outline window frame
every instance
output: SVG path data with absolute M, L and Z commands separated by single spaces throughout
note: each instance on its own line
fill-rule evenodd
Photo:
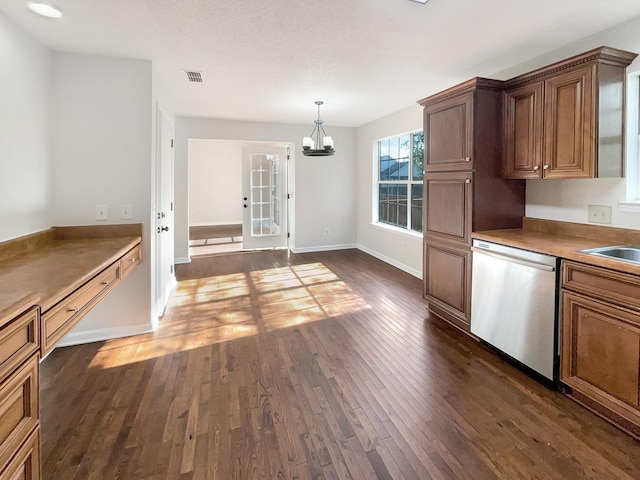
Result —
M 372 224 L 379 227 L 412 236 L 423 237 L 423 232 L 412 229 L 412 191 L 413 185 L 424 185 L 424 171 L 421 171 L 421 176 L 419 180 L 413 180 L 414 156 L 414 135 L 421 133 L 424 135 L 423 128 L 409 131 L 384 137 L 375 141 L 373 151 L 373 169 Z M 409 135 L 410 140 L 409 149 L 408 172 L 406 180 L 381 180 L 380 162 L 381 144 L 384 141 Z M 407 223 L 405 227 L 400 226 L 396 224 L 388 223 L 380 220 L 380 185 L 401 185 L 407 187 Z M 421 218 L 424 215 L 423 206 L 421 207 Z M 423 152 L 423 162 L 424 160 L 424 150 Z
M 622 211 L 636 213 L 640 213 L 640 69 L 627 74 L 626 111 L 626 143 L 625 148 L 626 200 L 618 202 Z

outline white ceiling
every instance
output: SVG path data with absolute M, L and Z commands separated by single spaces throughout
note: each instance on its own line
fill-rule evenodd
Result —
M 26 0 L 0 0 L 0 9 L 52 50 L 152 60 L 175 100 L 177 115 L 310 124 L 316 115 L 315 99 L 325 100 L 321 113 L 327 125 L 358 126 L 411 106 L 421 98 L 474 76 L 487 76 L 597 32 L 640 16 L 640 0 L 431 0 L 425 5 L 405 0 L 50 0 L 65 13 L 60 21 L 39 17 L 26 9 Z M 202 71 L 204 84 L 194 84 L 187 81 L 183 69 Z

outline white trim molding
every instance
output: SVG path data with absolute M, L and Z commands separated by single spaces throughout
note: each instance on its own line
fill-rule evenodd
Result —
M 178 258 L 174 258 L 174 264 L 186 264 L 191 263 L 191 258 L 189 257 L 176 257 Z
M 620 211 L 626 213 L 640 213 L 640 201 L 619 201 L 618 204 L 620 208 Z
M 417 278 L 422 279 L 422 271 L 415 269 L 387 256 L 373 250 L 363 245 L 358 244 L 357 248 L 362 251 L 366 253 L 407 273 Z
M 72 331 L 59 342 L 55 347 L 63 347 L 82 344 L 119 338 L 137 335 L 152 332 L 153 328 L 151 322 L 148 322 L 143 324 L 118 327 L 103 328 L 76 332 Z
M 319 252 L 328 251 L 339 250 L 359 248 L 356 244 L 339 244 L 337 245 L 333 245 L 317 246 L 298 248 L 291 248 L 291 251 L 296 254 L 305 253 Z

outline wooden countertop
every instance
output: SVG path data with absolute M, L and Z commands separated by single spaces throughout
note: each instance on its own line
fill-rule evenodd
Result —
M 629 245 L 640 246 L 640 230 L 623 229 L 554 221 L 524 218 L 523 229 L 514 229 L 474 232 L 471 238 L 490 241 L 506 245 L 555 256 L 583 263 L 602 267 L 621 272 L 640 275 L 640 266 L 623 261 L 593 255 L 579 252 L 580 250 L 617 245 Z
M 72 235 L 53 235 L 45 242 L 0 261 L 0 324 L 13 317 L 32 305 L 40 305 L 42 313 L 48 309 L 119 258 L 141 241 L 141 236 L 118 236 L 103 238 L 76 238 Z

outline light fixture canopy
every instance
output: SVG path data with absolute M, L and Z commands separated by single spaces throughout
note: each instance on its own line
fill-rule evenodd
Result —
M 303 137 L 303 155 L 308 156 L 329 156 L 335 154 L 333 138 L 327 135 L 322 125 L 323 123 L 320 116 L 320 107 L 323 103 L 323 101 L 316 101 L 315 103 L 318 109 L 318 115 L 317 120 L 314 121 L 315 125 L 310 137 Z
M 55 7 L 46 3 L 30 2 L 27 5 L 29 9 L 35 13 L 45 17 L 50 18 L 56 19 L 62 17 L 62 12 Z

